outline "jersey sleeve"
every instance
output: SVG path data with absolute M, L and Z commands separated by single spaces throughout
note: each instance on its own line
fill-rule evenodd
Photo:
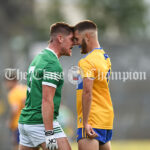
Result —
M 55 88 L 57 88 L 57 86 L 59 83 L 59 82 L 62 78 L 62 71 L 59 66 L 55 63 L 50 63 L 52 64 L 48 64 L 45 68 L 43 72 L 43 78 L 42 85 L 46 85 L 51 86 Z
M 87 77 L 91 78 L 95 78 L 95 68 L 93 63 L 85 59 L 82 59 L 79 61 L 80 73 L 82 77 L 82 78 Z

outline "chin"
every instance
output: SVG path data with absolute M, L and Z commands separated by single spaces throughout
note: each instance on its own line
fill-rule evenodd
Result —
M 70 52 L 68 56 L 72 56 L 72 52 L 71 54 Z
M 80 50 L 81 54 L 87 54 L 87 52 L 81 50 L 81 52 Z
M 66 53 L 65 56 L 71 56 L 73 54 L 71 53 Z

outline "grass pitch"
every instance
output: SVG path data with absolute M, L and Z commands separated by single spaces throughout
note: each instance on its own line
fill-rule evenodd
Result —
M 114 140 L 116 141 L 112 141 L 112 150 L 150 150 L 150 140 Z M 72 150 L 78 150 L 77 143 L 72 143 Z

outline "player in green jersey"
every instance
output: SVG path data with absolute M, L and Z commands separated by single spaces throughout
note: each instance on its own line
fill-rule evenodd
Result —
M 63 71 L 59 59 L 63 55 L 67 56 L 71 56 L 71 50 L 73 46 L 73 33 L 72 28 L 68 24 L 62 23 L 56 23 L 51 26 L 50 31 L 50 39 L 48 47 L 44 49 L 41 53 L 36 56 L 31 63 L 28 69 L 27 80 L 27 97 L 25 105 L 21 113 L 19 121 L 20 143 L 20 150 L 35 150 L 41 147 L 45 150 L 47 148 L 51 150 L 56 150 L 54 149 L 63 150 L 71 150 L 69 143 L 65 134 L 61 127 L 57 121 L 57 117 L 59 113 L 59 108 L 61 100 L 61 91 L 63 84 Z

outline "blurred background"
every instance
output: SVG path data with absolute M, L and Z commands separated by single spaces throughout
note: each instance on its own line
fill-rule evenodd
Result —
M 114 80 L 110 80 L 110 90 L 115 113 L 114 132 L 112 143 L 112 150 L 137 150 L 150 149 L 150 78 L 150 9 L 150 0 L 91 0 L 27 0 L 23 1 L 17 0 L 0 0 L 0 150 L 11 150 L 12 146 L 10 140 L 10 134 L 7 125 L 10 115 L 10 108 L 7 97 L 8 93 L 4 80 L 5 68 L 13 68 L 18 70 L 21 83 L 26 84 L 25 73 L 31 61 L 41 50 L 47 46 L 49 38 L 49 28 L 52 23 L 63 21 L 73 25 L 82 20 L 88 19 L 93 21 L 97 24 L 99 32 L 99 40 L 101 45 L 111 58 L 113 72 L 130 72 L 134 75 L 135 72 L 142 72 L 145 76 L 142 78 L 135 78 L 135 76 L 125 81 L 116 79 Z M 79 48 L 74 46 L 72 57 L 63 57 L 60 59 L 65 73 L 65 81 L 62 93 L 62 101 L 63 105 L 62 109 L 63 113 L 62 117 L 71 118 L 65 122 L 71 122 L 71 125 L 63 125 L 68 128 L 67 131 L 70 136 L 70 140 L 72 144 L 73 150 L 77 149 L 75 140 L 76 138 L 76 100 L 75 91 L 76 87 L 68 81 L 67 73 L 70 67 L 77 64 L 81 57 Z

